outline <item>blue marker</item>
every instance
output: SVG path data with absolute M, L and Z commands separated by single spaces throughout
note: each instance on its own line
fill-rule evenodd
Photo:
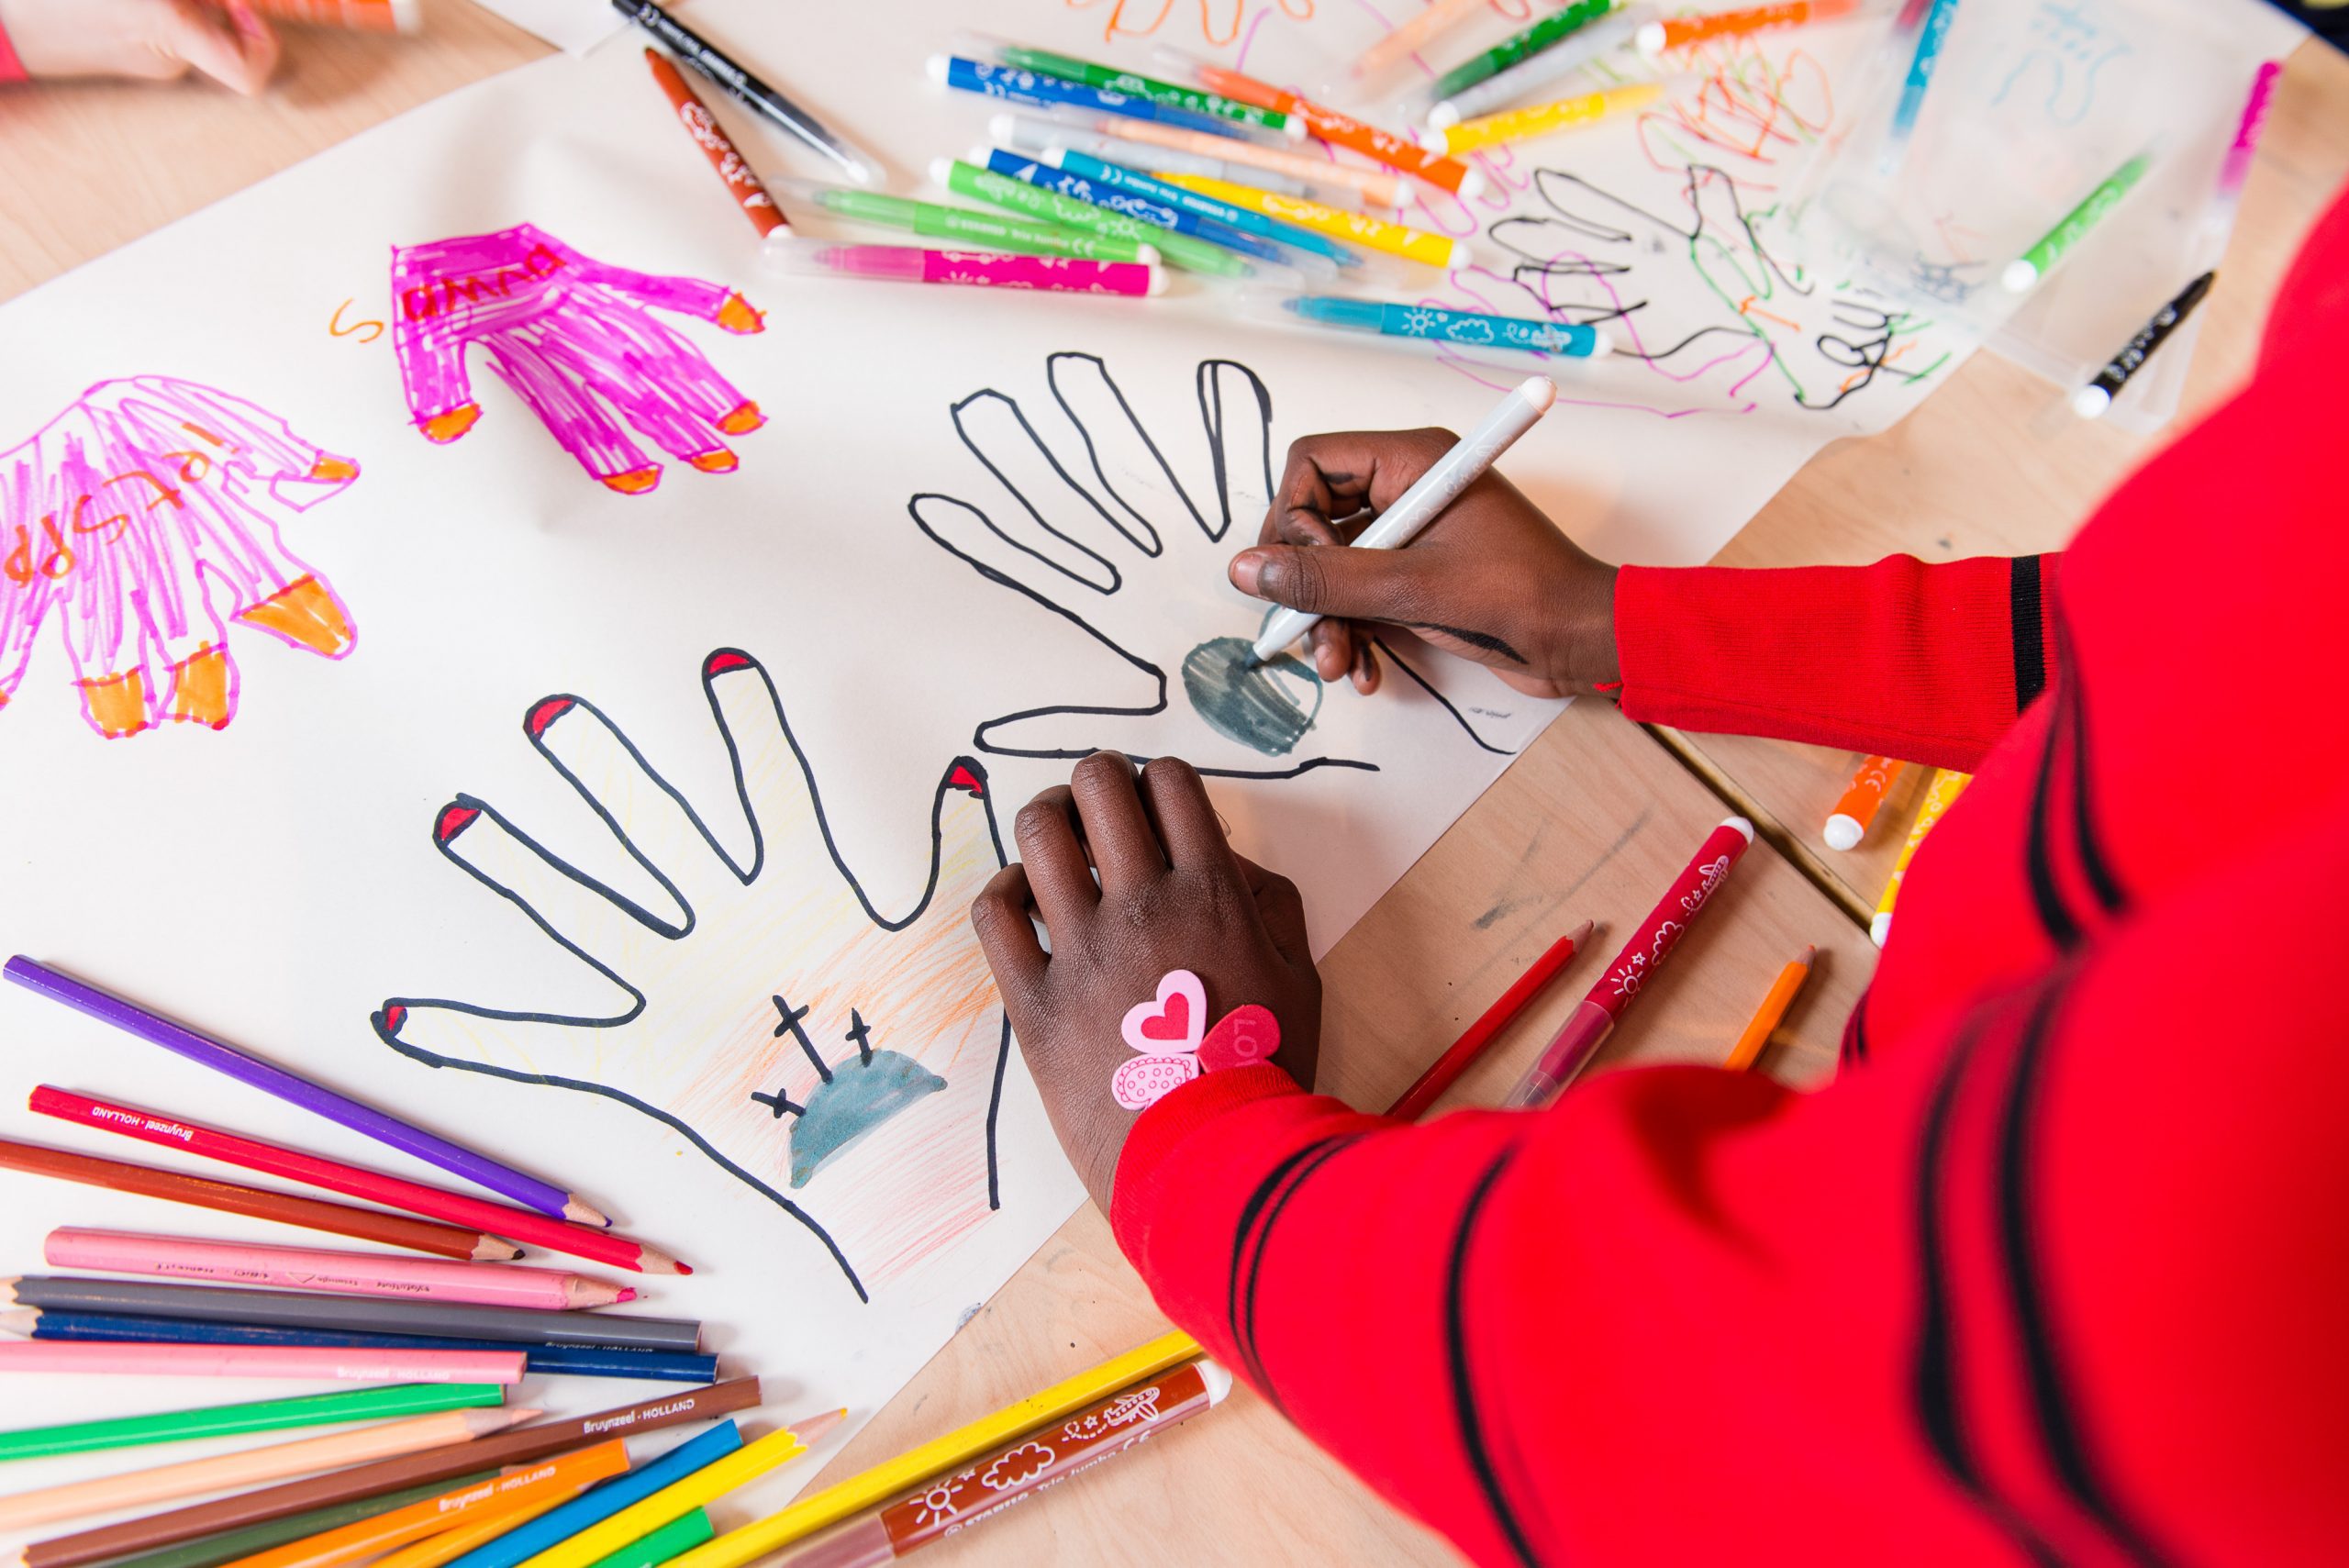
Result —
M 1230 122 L 1027 70 L 955 56 L 937 55 L 930 58 L 927 66 L 931 78 L 949 88 L 1035 107 L 1067 106 L 1224 136 L 1232 130 Z
M 998 149 L 985 150 L 985 164 L 991 172 L 1119 213 L 1153 227 L 1192 236 L 1222 248 L 1275 264 L 1289 265 L 1296 260 L 1275 245 L 1222 224 L 1135 193 L 1118 189 L 1030 158 Z M 972 161 L 980 161 L 975 150 Z
M 1308 295 L 1281 298 L 1279 307 L 1292 318 L 1341 329 L 1472 348 L 1510 349 L 1551 356 L 1598 358 L 1613 352 L 1613 340 L 1589 326 L 1348 297 Z
M 1130 192 L 1288 247 L 1328 258 L 1341 266 L 1358 266 L 1363 260 L 1358 254 L 1330 239 L 1100 160 L 1072 149 L 1054 149 L 1043 156 L 1054 167 L 1111 187 Z
M 1887 178 L 1896 173 L 1905 159 L 1957 6 L 1957 0 L 1932 0 L 1923 19 L 1887 140 L 1879 160 L 1879 173 Z

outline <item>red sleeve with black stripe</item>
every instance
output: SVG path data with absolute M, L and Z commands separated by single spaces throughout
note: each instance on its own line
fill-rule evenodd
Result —
M 1981 558 L 1932 565 L 1897 556 L 1864 568 L 1728 569 L 1624 567 L 1619 574 L 1615 606 L 1623 710 L 1634 719 L 1703 731 L 1751 734 L 1821 744 L 1969 771 L 2050 682 L 2056 656 L 2049 614 L 2060 557 Z

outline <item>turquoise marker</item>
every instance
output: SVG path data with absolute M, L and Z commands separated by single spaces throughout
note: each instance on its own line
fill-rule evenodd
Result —
M 1917 42 L 1896 107 L 1893 122 L 1879 161 L 1879 173 L 1887 178 L 1898 172 L 1911 141 L 1959 0 L 1932 0 L 1918 33 Z
M 1343 267 L 1360 266 L 1363 259 L 1355 252 L 1327 238 L 1098 159 L 1070 148 L 1050 149 L 1042 157 L 1052 166 L 1111 188 L 1146 197 L 1289 247 L 1323 256 Z
M 1472 348 L 1501 348 L 1561 357 L 1598 358 L 1613 352 L 1613 340 L 1589 326 L 1339 296 L 1304 295 L 1282 298 L 1279 306 L 1289 317 L 1335 328 Z

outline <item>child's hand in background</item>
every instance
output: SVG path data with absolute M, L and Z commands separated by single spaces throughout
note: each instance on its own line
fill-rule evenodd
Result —
M 1015 834 L 1019 859 L 996 874 L 972 906 L 973 923 L 1002 995 L 1004 1006 L 1063 1148 L 1097 1203 L 1108 1212 L 1119 1158 L 1138 1115 L 1112 1099 L 1111 1078 L 1135 1054 L 1121 1037 L 1127 1011 L 1155 997 L 1161 978 L 1174 969 L 1196 973 L 1207 992 L 1203 1030 L 1244 1004 L 1258 1004 L 1275 1016 L 1282 1043 L 1273 1061 L 1309 1089 L 1317 1059 L 1321 993 L 1308 945 L 1301 902 L 1294 885 L 1232 851 L 1196 771 L 1177 759 L 1154 758 L 1140 773 L 1119 752 L 1098 752 L 1076 763 L 1070 784 L 1044 791 L 1017 814 Z M 1031 924 L 1031 911 L 1041 917 L 1052 945 L 1047 955 Z
M 0 0 L 0 27 L 28 73 L 35 78 L 110 76 L 159 81 L 177 80 L 193 68 L 245 95 L 259 94 L 279 61 L 279 44 L 269 26 L 242 0 L 224 0 L 217 6 L 188 0 Z
M 1316 666 L 1325 682 L 1352 674 L 1358 690 L 1375 691 L 1379 671 L 1351 621 L 1389 622 L 1408 627 L 1436 648 L 1485 664 L 1514 689 L 1544 698 L 1561 696 L 1619 679 L 1612 614 L 1615 571 L 1580 550 L 1537 507 L 1496 471 L 1475 481 L 1405 550 L 1361 551 L 1326 548 L 1349 542 L 1457 441 L 1450 431 L 1432 429 L 1324 434 L 1294 442 L 1257 547 L 1241 552 L 1230 565 L 1230 581 L 1245 593 L 1327 617 L 1308 636 Z

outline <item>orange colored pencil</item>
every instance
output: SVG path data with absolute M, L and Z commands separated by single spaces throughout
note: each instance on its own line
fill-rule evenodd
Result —
M 584 1486 L 549 1494 L 524 1504 L 493 1512 L 476 1522 L 472 1521 L 443 1530 L 377 1560 L 372 1568 L 436 1568 L 494 1540 L 581 1495 Z
M 762 237 L 789 227 L 786 217 L 768 194 L 760 178 L 703 100 L 693 91 L 667 56 L 649 47 L 643 52 L 655 79 L 667 96 L 680 122 Z
M 1724 1065 L 1732 1070 L 1743 1071 L 1753 1067 L 1810 973 L 1817 953 L 1813 945 L 1784 967 L 1776 979 L 1758 1009 L 1735 1043 Z

